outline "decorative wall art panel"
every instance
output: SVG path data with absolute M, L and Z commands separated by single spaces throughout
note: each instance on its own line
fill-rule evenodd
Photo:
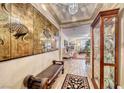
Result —
M 22 3 L 4 4 L 6 3 L 2 4 L 4 3 L 0 4 L 0 61 L 16 58 L 27 56 L 34 54 L 37 54 L 50 51 L 56 49 L 56 37 L 58 37 L 57 32 L 58 34 L 58 29 L 41 14 L 38 10 L 34 8 L 31 4 L 27 3 L 26 4 Z
M 46 40 L 45 35 L 44 37 L 43 33 L 45 29 L 45 20 L 44 16 L 42 16 L 40 12 L 38 10 L 34 9 L 34 20 L 35 18 L 34 23 L 34 40 L 33 38 L 34 42 L 34 54 L 36 54 L 44 52 L 44 51 Z
M 57 38 L 55 38 L 59 36 L 57 29 L 56 30 L 55 26 L 52 26 L 54 25 L 47 20 L 49 19 L 46 19 L 45 24 L 46 25 L 45 28 L 44 33 L 43 31 L 45 38 L 46 36 L 47 42 L 46 47 L 48 48 L 46 50 L 48 51 L 55 50 L 57 42 Z
M 6 24 L 10 24 L 10 4 L 0 4 L 0 61 L 9 59 L 10 57 L 10 38 L 11 40 L 10 32 L 10 28 L 6 26 Z
M 52 27 L 51 29 L 52 25 L 46 18 L 45 23 L 46 26 L 45 29 L 43 33 L 46 38 L 45 51 L 49 51 L 52 47 L 51 44 L 52 42 L 51 41 L 52 35 L 51 30 L 52 32 Z
M 59 33 L 55 26 L 52 25 L 51 34 L 52 32 L 51 39 L 51 43 L 52 41 L 51 45 L 51 49 L 53 49 L 53 51 L 56 47 L 56 46 L 58 39 Z
M 33 49 L 32 51 L 33 47 L 33 7 L 29 4 L 11 4 L 11 23 L 10 27 L 11 31 L 11 50 L 12 54 L 11 57 L 13 58 L 23 56 L 32 55 Z

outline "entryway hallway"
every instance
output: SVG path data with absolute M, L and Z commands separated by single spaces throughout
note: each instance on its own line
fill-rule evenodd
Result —
M 90 76 L 91 74 L 90 70 L 91 72 L 90 68 L 91 70 L 90 65 L 91 64 L 86 64 L 85 61 L 85 59 L 67 59 L 69 60 L 65 60 L 64 62 L 65 66 L 64 64 L 65 72 L 63 75 L 62 73 L 60 77 L 59 75 L 57 79 L 55 82 L 52 87 L 52 89 L 61 89 L 62 85 L 67 74 L 71 74 L 83 76 L 88 77 L 88 81 L 90 86 L 90 89 L 94 88 L 92 84 L 90 77 L 91 78 Z

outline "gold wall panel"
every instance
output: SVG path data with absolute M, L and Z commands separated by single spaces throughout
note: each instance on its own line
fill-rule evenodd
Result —
M 28 3 L 21 3 L 5 4 L 1 3 L 0 6 L 0 61 L 16 58 L 27 56 L 34 54 L 37 54 L 53 50 L 57 49 L 56 48 L 56 40 L 54 40 L 56 36 L 56 33 L 58 33 L 58 31 L 54 25 L 50 22 L 36 9 L 30 4 Z M 53 45 L 54 43 L 54 47 Z
M 10 32 L 9 27 L 6 26 L 6 24 L 10 23 L 10 4 L 5 4 L 7 5 L 3 4 L 0 4 L 0 62 L 2 60 L 6 60 L 10 58 Z
M 33 38 L 33 7 L 29 4 L 12 4 L 11 7 L 11 33 L 12 31 L 11 36 L 11 50 L 12 54 L 11 57 L 13 58 L 23 56 L 31 55 L 33 51 L 32 49 L 33 45 L 33 40 L 32 42 Z
M 34 9 L 34 20 L 35 18 L 34 23 L 34 40 L 33 38 L 34 42 L 34 54 L 36 54 L 44 52 L 44 44 L 46 39 L 44 35 L 43 36 L 43 32 L 45 28 L 45 20 L 44 16 L 42 16 L 40 12 L 38 10 Z

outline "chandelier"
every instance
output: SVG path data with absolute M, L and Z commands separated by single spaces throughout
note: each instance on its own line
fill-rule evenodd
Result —
M 65 6 L 67 10 L 70 15 L 74 15 L 78 12 L 79 8 L 79 4 L 77 3 L 59 3 L 61 4 L 56 3 L 56 6 L 60 6 L 58 7 L 65 9 Z
M 77 3 L 70 3 L 72 4 L 68 4 L 68 10 L 70 15 L 73 15 L 77 13 L 79 8 Z

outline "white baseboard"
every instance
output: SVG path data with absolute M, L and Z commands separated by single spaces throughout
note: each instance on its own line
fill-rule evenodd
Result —
M 117 86 L 117 89 L 122 89 L 122 87 L 121 86 Z

